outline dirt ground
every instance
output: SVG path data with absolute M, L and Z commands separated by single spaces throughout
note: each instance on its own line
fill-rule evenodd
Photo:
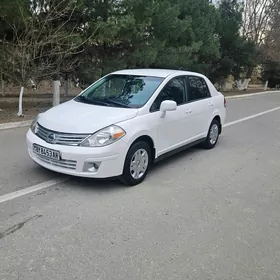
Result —
M 24 110 L 24 116 L 22 117 L 18 117 L 17 114 L 17 109 L 12 108 L 0 109 L 0 125 L 1 123 L 16 122 L 26 120 L 30 120 L 34 119 L 34 117 L 40 113 L 45 111 L 49 109 L 50 107 L 40 107 L 38 108 L 29 108 Z
M 9 96 L 1 97 L 0 95 L 0 123 L 14 122 L 18 121 L 29 120 L 33 119 L 36 115 L 47 110 L 52 107 L 52 99 L 51 95 L 46 95 L 42 96 L 42 95 L 38 96 L 33 95 L 29 96 L 25 96 L 23 99 L 23 111 L 24 117 L 17 117 L 18 107 L 18 98 Z M 67 97 L 61 97 L 61 103 L 71 99 L 73 96 Z

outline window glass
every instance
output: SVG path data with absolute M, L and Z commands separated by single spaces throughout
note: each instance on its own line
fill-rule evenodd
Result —
M 190 77 L 187 77 L 188 98 L 188 102 L 193 101 L 210 97 L 210 93 L 207 85 L 204 79 L 200 77 L 192 76 L 188 76 Z
M 174 101 L 179 105 L 184 104 L 186 101 L 185 85 L 183 77 L 177 77 L 168 82 L 159 94 L 153 104 L 151 108 L 151 111 L 158 111 L 160 108 L 161 103 L 166 100 L 170 100 Z
M 106 106 L 124 107 L 131 108 L 139 108 L 143 106 L 149 99 L 164 79 L 159 77 L 133 76 L 135 75 L 121 75 L 114 74 L 107 76 L 102 79 L 89 88 L 74 100 L 81 102 Z

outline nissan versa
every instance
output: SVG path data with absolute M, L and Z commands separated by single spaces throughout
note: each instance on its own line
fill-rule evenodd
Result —
M 141 183 L 146 176 L 153 162 L 182 149 L 200 143 L 207 149 L 213 148 L 219 139 L 226 116 L 226 102 L 224 97 L 205 76 L 196 73 L 172 70 L 142 69 L 118 71 L 105 76 L 93 84 L 72 100 L 52 108 L 44 113 L 38 115 L 32 124 L 27 134 L 27 142 L 29 155 L 38 164 L 53 171 L 76 176 L 95 178 L 118 177 L 127 185 L 135 185 Z

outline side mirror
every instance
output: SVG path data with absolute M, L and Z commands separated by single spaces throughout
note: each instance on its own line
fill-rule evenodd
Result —
M 175 111 L 177 108 L 177 103 L 174 101 L 170 100 L 166 100 L 162 102 L 160 106 L 161 118 L 165 117 L 167 111 Z

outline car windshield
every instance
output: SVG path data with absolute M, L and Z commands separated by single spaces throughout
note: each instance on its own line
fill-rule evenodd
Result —
M 153 94 L 163 80 L 163 78 L 157 77 L 138 76 L 132 75 L 121 75 L 113 74 L 105 77 L 84 91 L 82 94 L 75 98 L 76 101 L 91 104 L 106 106 L 129 108 L 139 108 L 143 106 L 149 99 Z

